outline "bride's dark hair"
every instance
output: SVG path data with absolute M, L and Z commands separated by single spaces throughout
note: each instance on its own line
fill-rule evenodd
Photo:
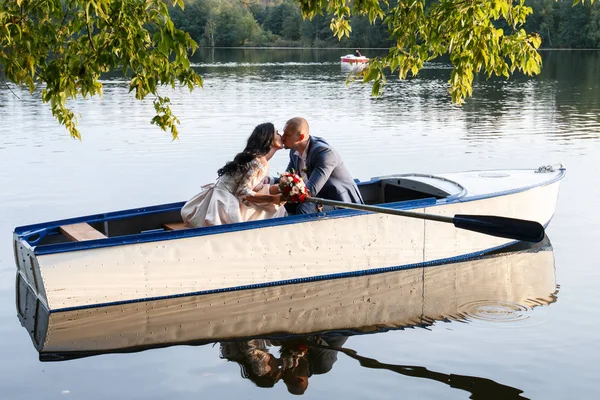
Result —
M 252 133 L 248 138 L 246 146 L 244 150 L 235 156 L 233 161 L 229 161 L 221 168 L 217 171 L 219 177 L 223 175 L 232 175 L 238 172 L 242 172 L 245 173 L 249 167 L 248 163 L 255 158 L 263 156 L 269 153 L 273 144 L 275 129 L 274 125 L 271 123 L 264 123 L 255 127 Z

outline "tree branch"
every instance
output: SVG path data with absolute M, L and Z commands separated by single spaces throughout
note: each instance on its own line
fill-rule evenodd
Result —
M 94 46 L 91 34 L 89 23 L 89 17 L 87 8 L 85 8 L 86 23 L 87 33 L 91 49 L 95 52 L 96 50 Z
M 20 100 L 20 98 L 12 89 L 8 84 L 8 83 L 4 78 L 3 74 L 1 73 L 0 74 L 0 78 L 4 84 L 7 89 L 19 100 Z

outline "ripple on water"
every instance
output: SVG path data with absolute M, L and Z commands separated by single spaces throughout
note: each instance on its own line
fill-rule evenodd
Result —
M 516 322 L 526 320 L 530 318 L 529 313 L 533 307 L 508 301 L 490 300 L 478 300 L 463 304 L 458 308 L 461 310 L 465 320 L 469 321 L 482 321 L 488 323 L 499 323 Z

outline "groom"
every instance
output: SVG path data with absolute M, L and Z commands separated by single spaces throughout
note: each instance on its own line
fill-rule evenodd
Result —
M 295 117 L 286 122 L 282 137 L 284 148 L 290 149 L 290 161 L 286 171 L 293 169 L 302 177 L 311 196 L 351 203 L 364 203 L 356 184 L 337 152 L 322 138 L 310 136 L 308 123 L 305 118 Z M 299 214 L 317 213 L 317 206 L 313 203 L 302 203 L 300 204 L 286 204 L 287 212 Z M 332 207 L 324 207 L 324 209 L 332 209 Z

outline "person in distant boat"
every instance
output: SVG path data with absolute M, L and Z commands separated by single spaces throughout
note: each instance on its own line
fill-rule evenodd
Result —
M 269 161 L 275 152 L 283 148 L 282 138 L 272 123 L 264 123 L 257 126 L 247 140 L 246 148 L 234 157 L 233 161 L 228 162 L 218 170 L 218 178 L 216 183 L 203 186 L 201 191 L 187 202 L 181 210 L 182 220 L 188 228 L 219 225 L 286 216 L 286 209 L 282 206 L 281 193 L 269 194 L 269 185 L 262 183 L 269 172 Z
M 357 50 L 359 49 L 355 50 L 354 56 L 357 57 L 362 57 L 362 56 L 359 50 Z
M 310 135 L 308 121 L 301 117 L 295 117 L 285 123 L 282 139 L 284 148 L 290 150 L 290 159 L 287 171 L 295 170 L 302 177 L 311 196 L 353 203 L 363 203 L 363 199 L 355 182 L 338 153 L 322 138 Z M 285 203 L 289 213 L 306 214 L 318 212 L 315 204 L 306 202 L 299 204 Z M 271 187 L 271 193 L 277 193 L 279 187 L 275 185 Z M 323 210 L 330 210 L 334 207 L 324 206 Z

